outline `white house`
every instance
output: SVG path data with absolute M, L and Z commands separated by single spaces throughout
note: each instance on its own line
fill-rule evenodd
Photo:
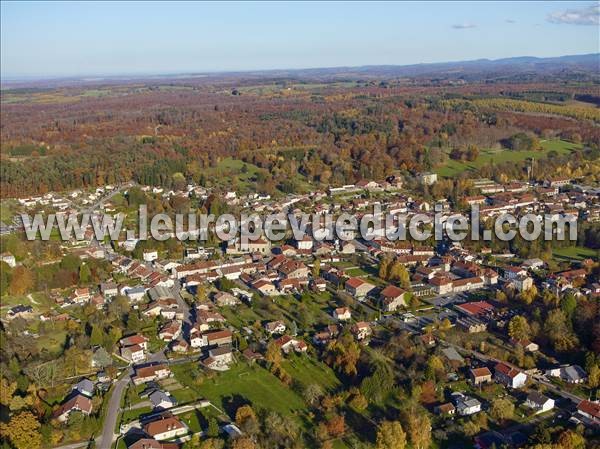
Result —
M 286 330 L 286 325 L 281 321 L 273 321 L 265 324 L 265 329 L 269 335 L 279 334 L 283 334 Z
M 157 390 L 150 394 L 149 399 L 154 409 L 167 409 L 172 407 L 176 405 L 176 400 L 169 394 L 159 390 Z
M 143 260 L 147 262 L 152 262 L 158 259 L 158 252 L 155 250 L 145 250 L 143 253 Z
M 517 369 L 503 363 L 498 363 L 495 367 L 495 377 L 498 382 L 508 387 L 516 389 L 521 388 L 526 385 L 527 379 L 527 375 L 521 371 Z
M 188 429 L 186 425 L 175 416 L 167 417 L 146 424 L 143 428 L 144 432 L 156 440 L 166 440 L 185 435 L 188 433 Z
M 15 256 L 7 252 L 0 254 L 0 261 L 7 263 L 9 267 L 13 268 L 16 267 L 16 261 Z
M 554 409 L 555 401 L 538 392 L 534 391 L 528 395 L 524 405 L 532 409 L 537 413 L 542 413 Z
M 457 413 L 462 416 L 468 416 L 477 413 L 481 411 L 481 402 L 474 398 L 470 397 L 458 392 L 452 393 L 452 399 L 455 405 Z
M 347 307 L 344 307 L 340 308 L 336 308 L 333 312 L 333 318 L 339 321 L 347 321 L 351 319 L 351 312 L 349 308 Z

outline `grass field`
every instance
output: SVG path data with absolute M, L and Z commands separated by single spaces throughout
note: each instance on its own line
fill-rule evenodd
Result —
M 284 369 L 297 381 L 304 386 L 312 384 L 319 384 L 325 390 L 330 391 L 334 391 L 340 386 L 340 382 L 333 371 L 326 365 L 312 357 L 291 355 L 283 364 Z
M 265 409 L 274 411 L 286 416 L 291 416 L 305 410 L 305 403 L 299 395 L 284 385 L 272 374 L 264 368 L 257 366 L 249 366 L 242 364 L 238 364 L 228 371 L 219 374 L 213 379 L 206 379 L 198 389 L 202 395 L 218 407 L 230 413 L 233 405 L 240 405 L 246 402 L 251 403 L 255 409 Z
M 435 171 L 438 175 L 445 177 L 453 177 L 467 170 L 475 170 L 488 164 L 492 161 L 496 164 L 507 162 L 521 162 L 533 157 L 537 160 L 545 158 L 550 151 L 555 151 L 559 154 L 568 154 L 582 147 L 580 144 L 576 144 L 560 140 L 549 140 L 545 141 L 541 141 L 542 151 L 515 151 L 504 149 L 482 149 L 477 159 L 471 162 L 450 160 L 443 166 L 437 168 Z
M 598 251 L 590 248 L 578 246 L 570 246 L 572 247 L 558 248 L 553 250 L 553 258 L 560 260 L 580 260 L 588 258 L 592 258 L 594 259 L 598 258 Z

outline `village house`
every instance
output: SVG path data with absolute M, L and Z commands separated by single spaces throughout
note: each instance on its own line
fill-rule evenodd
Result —
M 206 337 L 208 346 L 212 348 L 214 347 L 218 347 L 222 346 L 231 345 L 233 341 L 233 333 L 226 329 L 222 330 L 218 330 L 207 332 L 204 334 Z
M 169 394 L 160 390 L 155 390 L 150 394 L 148 398 L 152 405 L 153 409 L 164 410 L 174 407 L 177 403 L 175 399 Z
M 365 298 L 369 292 L 375 288 L 375 286 L 357 277 L 353 277 L 346 280 L 345 285 L 345 290 L 351 295 L 357 299 L 361 300 Z
M 452 403 L 448 402 L 448 403 L 441 404 L 435 407 L 434 410 L 435 413 L 441 416 L 454 416 L 456 411 L 455 407 Z
M 135 385 L 139 385 L 146 382 L 155 381 L 167 378 L 171 375 L 171 370 L 167 365 L 163 364 L 156 364 L 158 365 L 153 365 L 136 368 L 134 377 L 132 375 L 132 380 Z
M 354 324 L 351 329 L 351 333 L 352 333 L 358 341 L 366 339 L 371 336 L 372 330 L 369 323 L 360 321 Z
M 458 326 L 468 333 L 476 333 L 483 332 L 487 330 L 487 324 L 480 320 L 472 317 L 464 317 L 457 320 L 456 323 Z
M 208 352 L 208 357 L 201 362 L 207 367 L 214 370 L 221 371 L 228 370 L 230 364 L 234 362 L 233 353 L 231 347 L 228 345 L 210 349 Z
M 382 302 L 383 310 L 386 312 L 394 312 L 400 307 L 407 307 L 406 300 L 407 292 L 400 288 L 393 285 L 389 285 L 381 291 L 380 296 Z
M 260 293 L 265 296 L 272 296 L 280 294 L 277 289 L 273 283 L 263 279 L 253 282 L 252 287 L 254 288 Z
M 504 278 L 508 281 L 514 280 L 516 278 L 520 276 L 527 276 L 527 271 L 523 268 L 519 266 L 508 266 L 503 268 L 503 270 Z
M 131 363 L 138 363 L 145 360 L 149 340 L 143 336 L 138 334 L 122 338 L 120 341 L 120 356 Z
M 34 315 L 32 306 L 20 304 L 11 308 L 10 308 L 6 315 L 6 319 L 9 321 L 14 319 L 19 318 L 26 320 L 32 319 Z
M 421 184 L 426 185 L 431 185 L 436 183 L 438 178 L 436 173 L 424 172 L 417 174 L 417 179 Z
M 345 307 L 341 308 L 336 308 L 333 312 L 333 318 L 339 321 L 347 321 L 351 319 L 351 312 L 349 308 L 348 307 Z
M 452 280 L 448 277 L 444 275 L 440 275 L 432 277 L 429 281 L 430 285 L 432 285 L 433 289 L 437 295 L 444 295 L 452 292 Z
M 91 299 L 92 295 L 89 288 L 78 288 L 69 296 L 69 300 L 73 303 L 78 304 L 83 304 L 87 303 Z
M 512 285 L 519 292 L 527 291 L 528 290 L 532 288 L 534 283 L 532 277 L 520 275 L 514 278 L 513 278 L 509 285 Z
M 478 386 L 483 384 L 492 382 L 492 374 L 490 370 L 486 367 L 479 368 L 474 368 L 469 371 L 469 376 L 471 381 L 473 385 Z
M 282 351 L 286 354 L 290 353 L 292 350 L 298 353 L 303 353 L 308 351 L 308 347 L 304 341 L 295 338 L 288 335 L 284 335 L 276 340 L 275 343 L 280 347 Z
M 188 429 L 186 425 L 175 416 L 167 416 L 169 417 L 164 417 L 158 420 L 147 423 L 143 428 L 144 432 L 151 437 L 157 440 L 166 440 L 182 436 L 188 434 Z
M 234 306 L 240 304 L 240 300 L 231 294 L 226 292 L 219 291 L 213 295 L 213 299 L 216 305 L 221 307 L 230 306 Z
M 529 393 L 524 404 L 528 407 L 532 409 L 537 413 L 543 413 L 553 409 L 555 404 L 555 401 L 536 391 L 531 391 L 533 392 Z
M 306 235 L 305 235 L 300 239 L 295 241 L 295 245 L 298 250 L 302 251 L 306 251 L 310 252 L 312 250 L 313 246 L 313 240 L 310 236 Z
M 583 368 L 578 365 L 569 365 L 567 366 L 563 366 L 546 370 L 545 375 L 551 377 L 555 377 L 559 378 L 568 383 L 574 384 L 578 384 L 583 383 L 587 380 L 587 374 Z
M 125 295 L 128 299 L 130 303 L 135 303 L 139 302 L 143 300 L 146 294 L 146 289 L 142 286 L 137 286 L 135 287 L 126 287 L 121 290 L 121 294 Z
M 330 324 L 323 330 L 314 334 L 313 339 L 313 343 L 316 345 L 323 346 L 325 345 L 335 338 L 340 334 L 342 327 L 338 324 Z
M 278 267 L 279 274 L 284 278 L 289 278 L 298 279 L 307 278 L 309 273 L 309 269 L 306 265 L 299 261 L 291 260 L 287 260 Z
M 481 411 L 481 402 L 474 398 L 465 395 L 461 393 L 456 392 L 452 394 L 452 399 L 455 405 L 457 413 L 461 416 L 467 416 L 475 414 Z
M 135 345 L 139 345 L 143 350 L 148 350 L 148 345 L 149 339 L 141 334 L 137 334 L 125 337 L 124 337 L 119 340 L 119 344 L 124 347 Z
M 122 358 L 132 363 L 138 363 L 144 361 L 146 357 L 146 353 L 144 349 L 139 345 L 133 345 L 129 346 L 120 348 L 120 354 Z
M 535 352 L 539 350 L 539 345 L 535 343 L 528 340 L 520 340 L 510 339 L 510 341 L 513 345 L 518 346 L 516 345 L 521 346 L 524 350 L 531 353 Z
M 587 400 L 582 400 L 577 406 L 578 413 L 584 417 L 590 420 L 593 424 L 600 425 L 600 402 L 594 402 Z
M 174 340 L 180 336 L 182 331 L 182 323 L 179 321 L 171 321 L 164 325 L 159 331 L 158 335 L 160 339 L 166 342 L 170 342 Z
M 62 405 L 53 413 L 53 417 L 60 422 L 66 422 L 72 412 L 80 412 L 85 415 L 90 415 L 92 411 L 92 403 L 91 399 L 81 394 L 77 394 L 68 400 Z
M 158 251 L 154 250 L 144 250 L 143 253 L 143 260 L 146 262 L 152 262 L 158 259 Z
M 5 253 L 0 254 L 0 261 L 5 263 L 9 265 L 8 266 L 12 268 L 16 267 L 16 260 L 15 256 L 8 252 L 3 252 Z
M 206 335 L 201 332 L 209 329 L 208 325 L 205 329 L 201 329 L 197 323 L 190 330 L 190 346 L 195 349 L 204 347 L 208 345 L 208 339 Z
M 269 335 L 279 334 L 283 334 L 286 330 L 286 324 L 281 321 L 270 321 L 272 322 L 267 322 L 264 326 L 264 327 L 266 331 Z
M 185 339 L 181 338 L 179 338 L 171 343 L 170 347 L 172 351 L 180 353 L 184 353 L 189 351 L 190 349 L 190 345 Z
M 325 291 L 327 286 L 326 281 L 322 278 L 315 278 L 311 279 L 310 284 L 309 284 L 312 289 L 319 292 L 323 292 Z
M 85 378 L 81 380 L 73 387 L 73 391 L 75 391 L 86 396 L 91 398 L 93 396 L 94 392 L 94 383 L 90 380 Z
M 506 364 L 502 363 L 498 363 L 495 367 L 495 379 L 500 383 L 508 387 L 516 389 L 524 387 L 527 381 L 527 375 L 521 371 Z

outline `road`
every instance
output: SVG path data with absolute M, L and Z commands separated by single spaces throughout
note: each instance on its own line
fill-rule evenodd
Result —
M 114 432 L 120 410 L 120 406 L 123 395 L 130 381 L 131 376 L 133 373 L 133 369 L 128 369 L 123 374 L 115 383 L 108 405 L 101 434 L 96 439 L 96 447 L 99 449 L 111 449 L 113 442 L 117 435 Z
M 133 368 L 129 368 L 123 373 L 115 383 L 108 405 L 103 425 L 102 432 L 96 439 L 96 447 L 99 449 L 111 449 L 113 443 L 119 435 L 114 433 L 121 408 L 122 399 L 133 374 Z M 163 349 L 150 355 L 145 363 L 152 363 L 167 362 Z M 59 448 L 62 449 L 72 449 L 70 448 Z
M 178 305 L 181 309 L 183 313 L 184 320 L 184 326 L 191 327 L 192 322 L 189 305 L 181 295 L 180 290 L 180 285 L 178 280 L 175 280 L 175 285 L 171 289 L 173 296 L 177 301 Z

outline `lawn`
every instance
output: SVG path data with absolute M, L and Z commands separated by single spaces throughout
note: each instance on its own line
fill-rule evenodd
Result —
M 203 397 L 209 400 L 216 406 L 224 410 L 230 414 L 234 414 L 237 407 L 247 402 L 251 403 L 255 409 L 262 409 L 271 410 L 286 416 L 290 416 L 305 410 L 305 404 L 300 396 L 280 382 L 275 376 L 265 369 L 257 365 L 251 366 L 240 363 L 228 371 L 217 374 L 213 379 L 206 379 L 199 385 L 194 387 L 199 393 L 199 397 Z M 186 376 L 186 365 L 178 365 L 175 375 L 182 384 L 186 384 L 191 380 L 191 376 Z
M 598 250 L 580 246 L 569 246 L 571 247 L 559 248 L 553 249 L 553 257 L 558 260 L 580 260 L 588 258 L 592 258 L 594 259 L 598 258 Z
M 150 413 L 152 409 L 151 405 L 138 408 L 132 409 L 131 410 L 127 409 L 122 412 L 121 421 L 123 423 L 128 423 L 137 419 L 142 415 Z
M 476 170 L 492 162 L 496 164 L 507 162 L 521 162 L 529 158 L 534 158 L 537 160 L 545 158 L 550 151 L 555 151 L 559 154 L 568 154 L 582 147 L 580 144 L 576 144 L 560 140 L 546 140 L 540 142 L 544 150 L 538 151 L 515 151 L 504 149 L 482 149 L 476 160 L 470 162 L 466 161 L 461 161 L 449 160 L 444 166 L 438 167 L 435 171 L 439 175 L 445 177 L 453 177 L 467 170 Z
M 283 363 L 284 369 L 297 381 L 304 386 L 312 384 L 319 384 L 325 390 L 330 391 L 334 391 L 340 386 L 340 382 L 333 371 L 326 365 L 312 357 L 292 355 Z

